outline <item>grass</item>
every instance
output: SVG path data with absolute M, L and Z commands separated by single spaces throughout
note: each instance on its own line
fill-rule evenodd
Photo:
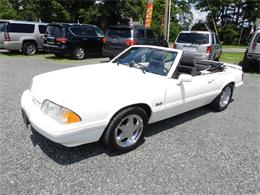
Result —
M 233 63 L 238 64 L 242 61 L 243 61 L 244 53 L 242 52 L 236 52 L 234 53 L 230 52 L 230 53 L 228 52 L 224 53 L 226 52 L 222 53 L 220 60 L 221 61 L 229 63 Z
M 243 46 L 231 45 L 222 45 L 223 48 L 232 48 L 241 49 L 245 49 L 246 47 L 247 46 Z

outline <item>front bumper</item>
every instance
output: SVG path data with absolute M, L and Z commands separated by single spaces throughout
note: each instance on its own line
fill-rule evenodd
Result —
M 88 143 L 95 142 L 99 140 L 107 124 L 103 123 L 101 124 L 97 124 L 89 126 L 86 124 L 81 123 L 69 124 L 60 124 L 53 119 L 46 115 L 42 112 L 39 104 L 34 102 L 32 95 L 28 89 L 23 94 L 21 100 L 21 105 L 23 117 L 24 121 L 26 125 L 31 124 L 32 127 L 38 132 L 49 139 L 57 143 L 59 143 L 65 146 L 70 147 L 76 146 Z

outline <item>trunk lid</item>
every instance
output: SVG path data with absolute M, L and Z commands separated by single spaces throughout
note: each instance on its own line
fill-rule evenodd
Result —
M 46 32 L 44 36 L 44 43 L 46 44 L 58 46 L 62 45 L 62 43 L 55 40 L 58 38 L 64 38 L 65 36 L 65 27 L 58 25 L 48 25 L 46 29 Z
M 112 50 L 117 51 L 121 51 L 128 47 L 127 41 L 131 40 L 132 36 L 133 33 L 131 28 L 125 27 L 112 27 L 114 28 L 109 28 L 109 29 L 106 34 L 106 38 L 107 40 L 104 46 L 104 47 L 109 49 Z

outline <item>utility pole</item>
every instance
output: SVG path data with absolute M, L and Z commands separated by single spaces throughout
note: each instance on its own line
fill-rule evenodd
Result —
M 168 22 L 169 18 L 169 0 L 165 0 L 165 6 L 164 21 L 163 30 L 164 38 L 167 39 L 168 37 L 168 26 L 169 20 Z

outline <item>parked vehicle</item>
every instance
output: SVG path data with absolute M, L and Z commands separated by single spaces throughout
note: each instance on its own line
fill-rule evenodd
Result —
M 43 41 L 42 37 L 46 29 L 47 25 L 46 23 L 30 22 L 26 21 L 6 20 L 1 20 L 0 23 L 0 48 L 3 48 L 12 51 L 23 51 L 21 52 L 27 55 L 31 55 L 35 54 L 38 50 L 42 50 L 43 48 L 42 47 Z
M 102 38 L 105 36 L 102 30 L 96 26 L 87 24 L 74 24 L 58 23 L 56 24 L 49 24 L 46 30 L 44 37 L 44 50 L 55 55 L 59 57 L 63 57 L 65 55 L 70 55 L 73 59 L 80 60 L 84 59 L 86 56 L 101 55 L 102 53 Z
M 242 66 L 243 67 L 243 71 L 256 70 L 259 72 L 260 72 L 260 27 L 259 27 L 252 36 L 250 40 L 247 48 L 245 52 L 244 58 Z
M 220 42 L 218 38 L 214 32 L 206 31 L 181 31 L 176 39 L 175 44 L 174 42 L 173 48 L 179 49 L 184 51 L 182 61 L 189 63 L 189 62 L 205 60 L 213 60 L 218 61 L 221 55 L 222 51 L 221 43 Z
M 124 50 L 128 47 L 134 45 L 152 45 L 168 47 L 168 42 L 163 39 L 155 35 L 154 31 L 152 29 L 148 29 L 141 26 L 121 26 L 117 25 L 119 26 L 112 26 L 108 29 L 104 38 L 103 39 L 104 46 L 103 47 L 103 55 L 110 58 L 111 59 L 113 58 Z
M 118 151 L 128 151 L 136 147 L 141 141 L 147 125 L 199 107 L 210 103 L 215 110 L 220 111 L 225 110 L 231 99 L 234 88 L 243 84 L 243 73 L 240 66 L 218 62 L 208 61 L 190 67 L 181 65 L 180 61 L 183 51 L 174 49 L 154 46 L 132 46 L 123 52 L 112 61 L 101 64 L 69 68 L 39 75 L 33 78 L 31 88 L 24 92 L 21 99 L 22 114 L 26 125 L 30 124 L 40 133 L 53 141 L 70 147 L 101 140 L 109 147 Z

